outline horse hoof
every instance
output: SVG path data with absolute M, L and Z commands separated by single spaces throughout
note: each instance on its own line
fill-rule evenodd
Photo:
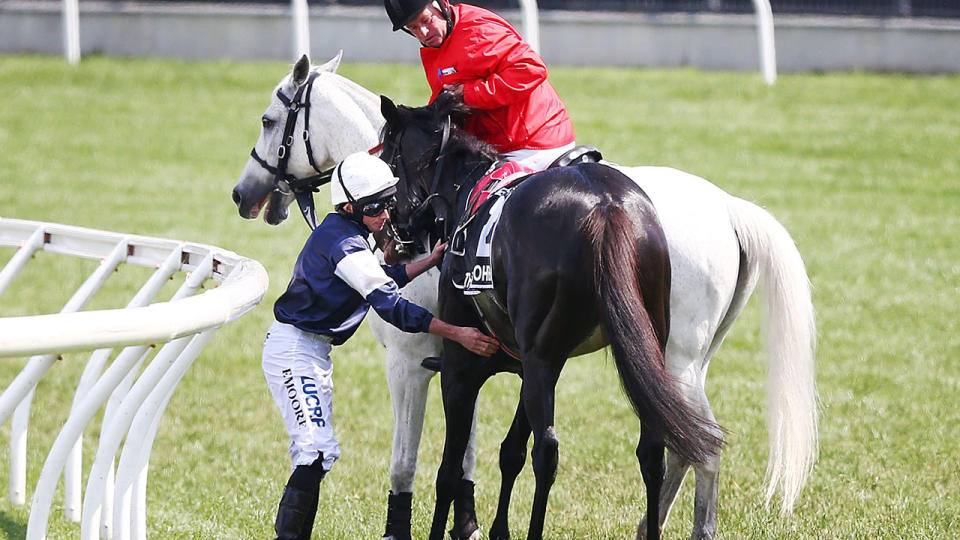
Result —
M 502 532 L 504 533 L 495 532 L 491 530 L 489 533 L 489 540 L 510 540 L 510 536 L 509 532 Z
M 465 536 L 455 536 L 455 532 L 452 530 L 448 531 L 451 540 L 480 540 L 481 536 L 481 532 L 477 526 L 473 531 Z

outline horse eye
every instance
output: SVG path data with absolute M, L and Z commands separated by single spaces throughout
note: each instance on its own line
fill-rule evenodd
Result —
M 264 129 L 268 129 L 272 128 L 275 124 L 274 120 L 264 116 L 261 120 Z

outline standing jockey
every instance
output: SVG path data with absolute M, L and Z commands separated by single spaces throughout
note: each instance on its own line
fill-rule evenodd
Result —
M 402 30 L 414 36 L 421 44 L 420 54 L 426 77 L 432 91 L 431 103 L 443 89 L 457 93 L 474 112 L 465 127 L 468 132 L 493 146 L 508 158 L 534 170 L 543 170 L 559 156 L 575 146 L 575 133 L 566 108 L 547 78 L 547 69 L 542 59 L 509 23 L 491 11 L 467 4 L 450 5 L 447 0 L 383 0 L 394 31 Z
M 456 342 L 478 355 L 489 356 L 498 349 L 497 341 L 472 328 L 454 326 L 442 321 L 423 308 L 401 298 L 398 289 L 442 260 L 445 244 L 438 244 L 427 258 L 405 265 L 381 266 L 368 243 L 369 233 L 382 231 L 388 220 L 388 209 L 394 198 L 396 179 L 385 162 L 364 152 L 348 155 L 335 169 L 330 187 L 334 209 L 311 234 L 298 258 L 287 290 L 276 302 L 274 308 L 275 321 L 268 332 L 263 347 L 262 366 L 269 388 L 285 422 L 290 441 L 289 451 L 292 462 L 292 471 L 279 504 L 275 527 L 278 540 L 309 540 L 317 511 L 320 483 L 341 453 L 333 428 L 333 366 L 330 356 L 333 346 L 341 345 L 353 335 L 371 306 L 386 321 L 407 332 L 428 332 Z

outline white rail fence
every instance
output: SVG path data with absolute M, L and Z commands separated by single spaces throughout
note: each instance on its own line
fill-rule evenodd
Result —
M 765 82 L 769 85 L 773 85 L 777 77 L 777 65 L 775 48 L 774 25 L 770 0 L 752 0 L 756 19 L 757 40 L 760 63 L 759 70 Z M 310 18 L 307 0 L 290 0 L 292 50 L 294 58 L 310 53 Z M 77 64 L 81 57 L 79 31 L 80 32 L 78 0 L 63 0 L 62 18 L 63 28 L 64 56 L 72 64 Z M 540 20 L 537 0 L 518 0 L 522 22 L 522 33 L 534 50 L 540 52 Z
M 79 380 L 68 418 L 49 451 L 33 495 L 26 537 L 31 540 L 45 539 L 52 500 L 60 475 L 64 473 L 64 507 L 67 519 L 81 522 L 81 538 L 146 539 L 146 492 L 147 470 L 153 442 L 165 409 L 178 383 L 211 337 L 223 325 L 247 313 L 263 299 L 269 281 L 262 264 L 214 246 L 0 217 L 0 245 L 19 248 L 0 272 L 0 296 L 38 250 L 101 261 L 58 314 L 0 318 L 0 357 L 33 355 L 0 396 L 0 425 L 12 414 L 11 431 L 10 499 L 16 504 L 25 503 L 27 429 L 33 392 L 39 381 L 63 352 L 93 350 Z M 80 311 L 122 263 L 155 269 L 124 309 Z M 97 453 L 89 474 L 81 508 L 81 435 L 106 401 Z M 151 303 L 167 282 L 181 274 L 184 281 L 169 301 Z M 208 279 L 217 287 L 197 293 Z M 115 347 L 120 349 L 107 367 Z

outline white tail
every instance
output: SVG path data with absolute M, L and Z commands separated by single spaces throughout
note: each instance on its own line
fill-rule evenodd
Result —
M 789 233 L 774 217 L 760 207 L 738 198 L 732 198 L 730 205 L 730 218 L 743 250 L 751 264 L 757 264 L 761 274 L 767 321 L 768 367 L 767 405 L 770 452 L 766 475 L 766 500 L 768 504 L 779 489 L 782 496 L 782 513 L 791 512 L 812 469 L 818 453 L 818 407 L 814 371 L 815 321 L 809 280 L 801 257 Z

